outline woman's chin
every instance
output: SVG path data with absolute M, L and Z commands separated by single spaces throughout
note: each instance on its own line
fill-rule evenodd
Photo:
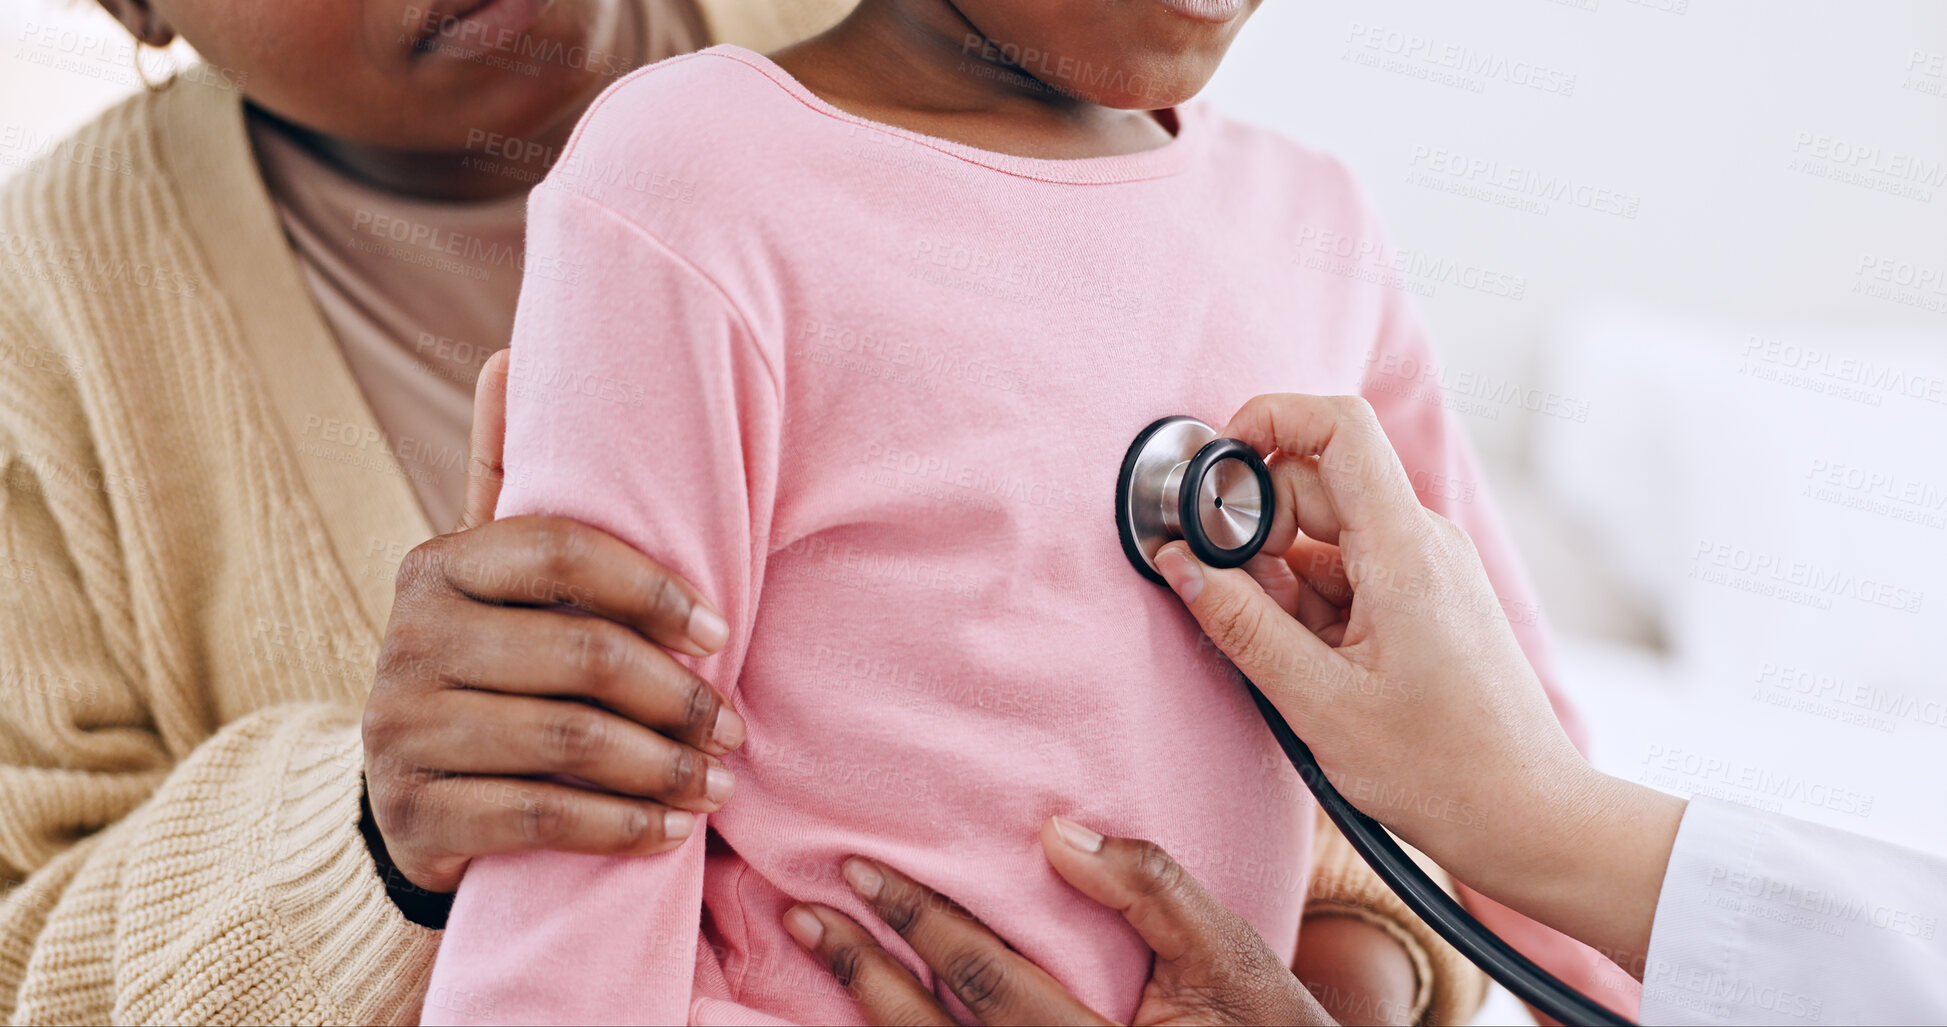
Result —
M 458 148 L 484 134 L 519 137 L 544 135 L 575 122 L 598 93 L 641 64 L 639 34 L 618 3 L 570 3 L 563 0 L 544 6 L 532 25 L 520 31 L 471 27 L 467 22 L 448 30 L 451 34 L 421 48 L 395 109 L 425 111 L 409 125 L 389 126 L 390 145 L 423 150 L 429 144 Z M 505 8 L 517 13 L 542 0 L 500 0 L 483 8 L 489 12 Z

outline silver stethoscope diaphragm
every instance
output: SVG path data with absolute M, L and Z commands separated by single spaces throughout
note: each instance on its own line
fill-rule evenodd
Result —
M 1117 484 L 1117 521 L 1124 549 L 1135 568 L 1157 583 L 1164 583 L 1153 562 L 1160 548 L 1177 539 L 1185 540 L 1199 560 L 1212 567 L 1237 567 L 1256 556 L 1269 534 L 1275 504 L 1269 472 L 1259 455 L 1239 439 L 1220 438 L 1212 427 L 1191 417 L 1172 416 L 1155 421 L 1138 434 L 1126 453 Z

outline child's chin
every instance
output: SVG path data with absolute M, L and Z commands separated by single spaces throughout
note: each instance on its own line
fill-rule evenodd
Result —
M 1194 98 L 1202 89 L 1211 76 L 1200 71 L 1194 72 L 1187 71 L 1171 80 L 1143 79 L 1137 88 L 1115 89 L 1094 88 L 1069 91 L 1077 98 L 1098 106 L 1123 110 L 1159 110 L 1178 106 Z

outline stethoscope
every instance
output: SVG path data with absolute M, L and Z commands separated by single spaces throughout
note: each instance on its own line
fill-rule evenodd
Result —
M 1276 506 L 1269 469 L 1255 451 L 1239 440 L 1219 437 L 1209 425 L 1190 417 L 1174 416 L 1155 421 L 1139 433 L 1127 451 L 1117 482 L 1116 517 L 1122 545 L 1135 569 L 1159 585 L 1165 582 L 1153 563 L 1158 550 L 1173 540 L 1183 539 L 1201 562 L 1214 567 L 1239 567 L 1258 553 L 1268 537 Z M 1632 1024 L 1537 966 L 1476 920 L 1409 857 L 1384 827 L 1352 806 L 1327 779 L 1310 751 L 1256 686 L 1247 682 L 1257 707 L 1300 776 L 1335 825 L 1384 882 L 1447 942 L 1523 1001 L 1558 1022 L 1615 1025 Z

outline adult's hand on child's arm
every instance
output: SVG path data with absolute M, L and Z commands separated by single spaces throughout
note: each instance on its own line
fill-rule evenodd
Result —
M 1119 911 L 1155 953 L 1151 977 L 1133 1022 L 1140 1024 L 1329 1024 L 1333 1021 L 1249 924 L 1222 907 L 1161 848 L 1148 841 L 1104 837 L 1071 822 L 1052 818 L 1042 826 L 1041 841 L 1049 862 L 1072 886 L 1094 900 Z M 843 868 L 854 891 L 922 957 L 961 1002 L 986 1024 L 1109 1023 L 961 907 L 882 864 L 854 856 Z M 954 1024 L 931 992 L 846 915 L 821 905 L 797 905 L 786 911 L 784 925 L 793 938 L 831 971 L 875 1024 Z
M 1459 527 L 1422 507 L 1370 406 L 1359 398 L 1279 395 L 1250 400 L 1224 431 L 1271 457 L 1280 523 L 1272 538 L 1293 541 L 1281 595 L 1268 594 L 1247 571 L 1203 568 L 1180 542 L 1164 547 L 1156 564 L 1213 641 L 1301 731 L 1329 779 L 1350 797 L 1369 796 L 1362 808 L 1471 886 L 1626 963 L 1646 952 L 1650 923 L 1684 802 L 1593 770 L 1570 744 L 1509 626 L 1471 541 Z
M 614 537 L 573 521 L 546 517 L 491 518 L 501 488 L 507 362 L 505 350 L 487 362 L 477 389 L 467 503 L 455 531 L 422 544 L 405 558 L 363 723 L 366 786 L 385 858 L 411 883 L 434 893 L 452 892 L 473 856 L 542 849 L 601 854 L 643 854 L 673 849 L 694 830 L 693 812 L 712 812 L 728 798 L 733 780 L 719 758 L 743 743 L 744 723 L 717 691 L 663 650 L 706 656 L 726 642 L 725 621 L 687 582 Z M 551 779 L 558 775 L 589 782 L 595 789 Z

